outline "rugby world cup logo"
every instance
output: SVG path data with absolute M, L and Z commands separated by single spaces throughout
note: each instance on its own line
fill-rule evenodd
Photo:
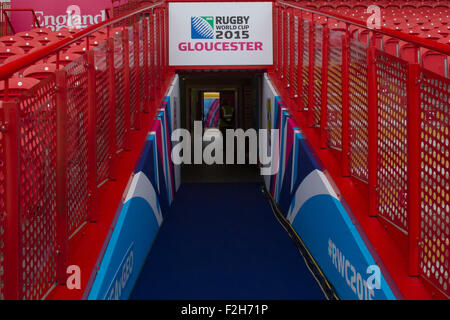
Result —
M 210 16 L 193 16 L 195 17 L 191 17 L 191 38 L 194 39 L 214 39 L 214 17 Z

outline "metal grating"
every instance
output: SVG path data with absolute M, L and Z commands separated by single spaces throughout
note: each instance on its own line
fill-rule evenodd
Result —
M 52 75 L 27 92 L 26 96 L 22 96 L 19 102 L 20 117 L 19 124 L 20 151 L 19 188 L 19 284 L 18 290 L 20 299 L 39 299 L 55 284 L 56 270 L 56 135 L 56 106 L 55 77 Z
M 329 147 L 340 149 L 342 148 L 342 38 L 344 34 L 338 31 L 330 30 L 329 35 L 329 45 L 328 68 L 327 112 L 327 142 Z
M 124 72 L 124 59 L 123 36 L 123 31 L 118 34 L 114 36 L 114 60 L 115 82 L 115 98 L 116 112 L 115 116 L 116 122 L 116 142 L 118 150 L 124 149 L 125 145 L 125 138 L 126 132 L 124 107 L 125 107 Z
M 87 220 L 88 206 L 88 171 L 87 162 L 88 156 L 87 152 L 88 144 L 88 98 L 87 65 L 86 54 L 67 65 L 64 69 L 67 71 L 67 154 L 67 173 L 68 227 L 69 234 L 71 234 Z
M 450 192 L 449 188 L 450 176 L 450 149 L 449 145 L 450 135 L 449 129 L 450 119 L 450 80 L 421 68 L 420 77 L 420 129 L 420 173 L 421 177 L 420 192 L 421 219 L 420 232 L 420 266 L 422 274 L 437 287 L 450 296 L 450 212 Z
M 319 126 L 320 124 L 321 111 L 322 81 L 322 46 L 323 30 L 323 26 L 317 23 L 314 28 L 314 81 L 313 85 L 314 87 L 314 91 L 312 105 L 312 110 L 313 114 L 311 126 Z
M 378 94 L 378 119 L 377 123 L 378 137 L 377 177 L 378 199 L 378 213 L 401 229 L 407 232 L 407 113 L 407 85 L 408 63 L 381 51 L 377 50 L 375 63 L 376 67 Z
M 367 66 L 367 45 L 360 43 L 358 40 L 350 39 L 349 76 L 349 105 L 350 123 L 349 127 L 350 137 L 350 172 L 352 176 L 368 183 L 368 109 Z
M 110 166 L 109 148 L 111 137 L 111 129 L 109 111 L 109 105 L 110 101 L 108 83 L 109 83 L 108 72 L 108 63 L 107 59 L 108 49 L 108 42 L 104 42 L 92 50 L 94 50 L 94 54 L 96 81 L 96 134 L 97 176 L 97 185 L 109 178 Z

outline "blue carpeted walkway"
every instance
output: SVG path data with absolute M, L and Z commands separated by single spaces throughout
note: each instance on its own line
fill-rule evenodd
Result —
M 174 202 L 162 225 L 132 293 L 130 299 L 294 299 L 325 299 L 324 295 L 307 268 L 299 251 L 272 213 L 269 202 L 264 196 L 258 183 L 195 183 L 181 185 Z

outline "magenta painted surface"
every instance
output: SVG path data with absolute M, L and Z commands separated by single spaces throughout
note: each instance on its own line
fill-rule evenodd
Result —
M 105 9 L 111 7 L 111 0 L 23 0 L 11 0 L 11 8 L 30 8 L 34 9 L 41 27 L 48 27 L 54 30 L 73 27 L 81 29 L 93 24 L 100 22 L 106 19 Z M 32 14 L 29 12 L 23 13 L 19 11 L 11 14 L 11 20 L 16 32 L 28 30 L 32 28 Z M 69 15 L 67 11 L 71 12 Z

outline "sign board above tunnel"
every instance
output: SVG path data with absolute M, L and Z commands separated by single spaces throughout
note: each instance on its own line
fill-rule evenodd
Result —
M 178 3 L 170 2 L 169 7 L 169 65 L 174 66 L 236 66 L 273 65 L 272 2 L 198 2 Z

